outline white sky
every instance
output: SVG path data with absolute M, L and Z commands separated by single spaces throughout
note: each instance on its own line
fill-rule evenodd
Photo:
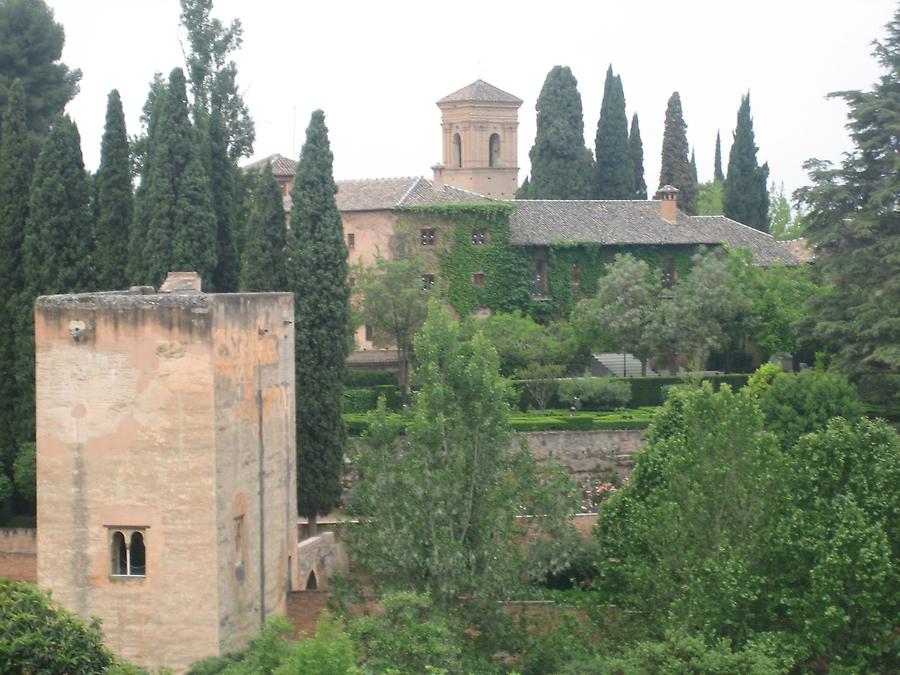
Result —
M 629 117 L 638 111 L 645 153 L 645 178 L 652 193 L 657 183 L 665 107 L 672 90 L 680 91 L 689 141 L 696 149 L 700 181 L 711 179 L 716 130 L 721 130 L 725 167 L 740 96 L 750 89 L 759 159 L 770 164 L 770 176 L 792 190 L 807 182 L 801 164 L 809 157 L 837 160 L 851 146 L 844 128 L 846 109 L 842 101 L 823 98 L 831 90 L 870 88 L 881 72 L 871 53 L 871 40 L 881 37 L 896 7 L 895 0 L 668 1 L 642 0 L 534 3 L 494 0 L 441 2 L 388 0 L 303 2 L 284 0 L 215 0 L 214 15 L 226 22 L 240 17 L 244 28 L 244 46 L 236 56 L 240 84 L 256 124 L 255 159 L 276 152 L 296 159 L 311 111 L 321 107 L 327 115 L 337 179 L 429 175 L 431 165 L 441 160 L 439 111 L 433 102 L 479 77 L 525 100 L 519 112 L 519 181 L 529 173 L 528 153 L 535 135 L 534 105 L 547 72 L 556 64 L 569 65 L 578 79 L 584 107 L 587 144 L 592 150 L 606 68 L 610 62 L 623 81 Z M 107 93 L 116 87 L 123 96 L 129 134 L 136 132 L 151 76 L 183 64 L 178 0 L 47 0 L 67 32 L 63 61 L 82 70 L 81 92 L 67 109 L 81 130 L 86 166 L 97 168 Z

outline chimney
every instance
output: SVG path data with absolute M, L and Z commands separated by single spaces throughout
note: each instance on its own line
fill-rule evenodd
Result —
M 433 171 L 433 181 L 432 186 L 434 191 L 438 193 L 442 193 L 445 184 L 443 178 L 443 174 L 445 167 L 442 163 L 437 163 L 431 167 Z
M 662 219 L 674 225 L 677 221 L 677 196 L 679 192 L 678 188 L 668 184 L 659 188 L 655 198 L 660 199 L 660 214 Z
M 169 272 L 165 281 L 158 291 L 161 293 L 201 293 L 201 278 L 197 272 Z

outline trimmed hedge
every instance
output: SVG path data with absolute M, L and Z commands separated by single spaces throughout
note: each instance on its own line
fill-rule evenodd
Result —
M 357 413 L 361 414 L 376 409 L 378 398 L 384 395 L 388 409 L 398 410 L 402 404 L 402 394 L 399 387 L 392 385 L 379 385 L 368 388 L 349 388 L 344 390 L 344 412 L 353 414 Z
M 665 399 L 665 387 L 685 383 L 685 378 L 679 377 L 633 377 L 629 378 L 622 378 L 630 382 L 632 395 L 629 407 L 657 406 L 662 405 Z M 739 389 L 745 385 L 750 375 L 744 374 L 705 376 L 703 380 L 711 382 L 717 391 L 721 384 L 729 384 L 733 390 Z
M 345 387 L 350 388 L 363 388 L 374 387 L 380 385 L 391 385 L 395 386 L 399 385 L 397 372 L 392 370 L 376 369 L 358 369 L 348 368 L 344 380 Z

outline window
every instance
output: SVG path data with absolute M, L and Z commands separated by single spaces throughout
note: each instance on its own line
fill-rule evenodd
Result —
M 478 228 L 472 230 L 472 245 L 486 245 L 488 241 L 488 231 L 485 229 L 476 229 Z
M 490 136 L 489 143 L 489 167 L 496 167 L 500 165 L 500 138 L 499 134 L 495 133 Z
M 421 245 L 426 246 L 430 246 L 435 244 L 436 237 L 435 236 L 435 230 L 431 228 L 424 228 L 420 230 L 421 241 Z
M 426 291 L 431 289 L 435 282 L 435 278 L 433 274 L 421 274 L 422 286 L 422 290 Z
M 664 288 L 671 288 L 677 279 L 677 272 L 674 265 L 674 262 L 671 256 L 667 256 L 663 262 L 663 269 L 661 277 L 661 283 Z
M 571 280 L 572 284 L 576 286 L 580 285 L 581 280 L 580 277 L 580 271 L 576 263 L 571 264 Z
M 351 250 L 355 248 L 355 233 L 347 233 L 347 245 L 348 249 L 352 249 Z
M 540 271 L 535 270 L 532 274 L 532 278 L 531 289 L 533 297 L 542 297 L 545 295 L 544 278 Z
M 371 342 L 374 338 L 374 331 L 373 326 L 369 325 L 365 325 L 365 340 Z
M 453 166 L 456 168 L 462 168 L 462 147 L 460 134 L 456 133 L 453 137 Z
M 481 272 L 474 273 L 472 278 L 474 286 L 479 287 L 483 287 L 485 284 L 485 273 Z
M 146 577 L 146 551 L 144 533 L 144 528 L 116 528 L 110 530 L 111 576 Z

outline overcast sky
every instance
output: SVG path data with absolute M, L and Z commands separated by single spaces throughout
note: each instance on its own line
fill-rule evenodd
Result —
M 871 53 L 871 40 L 882 37 L 896 6 L 895 0 L 756 0 L 752 2 L 626 0 L 618 2 L 426 1 L 362 1 L 216 0 L 213 14 L 226 22 L 239 17 L 244 27 L 244 46 L 236 56 L 241 86 L 256 125 L 255 159 L 277 152 L 296 159 L 310 113 L 318 107 L 326 112 L 338 179 L 425 175 L 441 156 L 438 99 L 480 78 L 525 100 L 519 115 L 519 182 L 529 173 L 528 154 L 535 134 L 535 102 L 547 73 L 555 64 L 569 65 L 577 78 L 584 106 L 587 143 L 592 150 L 606 69 L 610 63 L 623 82 L 629 116 L 638 112 L 644 145 L 646 181 L 651 191 L 657 186 L 664 114 L 670 93 L 680 91 L 690 143 L 695 147 L 700 181 L 711 179 L 716 130 L 721 130 L 725 166 L 741 95 L 749 89 L 760 161 L 769 161 L 770 175 L 790 191 L 807 182 L 801 164 L 809 157 L 837 160 L 849 148 L 844 102 L 824 99 L 829 91 L 870 87 L 881 72 Z M 87 168 L 97 167 L 107 93 L 114 87 L 122 93 L 129 133 L 138 131 L 140 113 L 152 75 L 183 64 L 178 0 L 47 0 L 67 32 L 63 61 L 84 71 L 80 93 L 66 109 L 80 127 Z

